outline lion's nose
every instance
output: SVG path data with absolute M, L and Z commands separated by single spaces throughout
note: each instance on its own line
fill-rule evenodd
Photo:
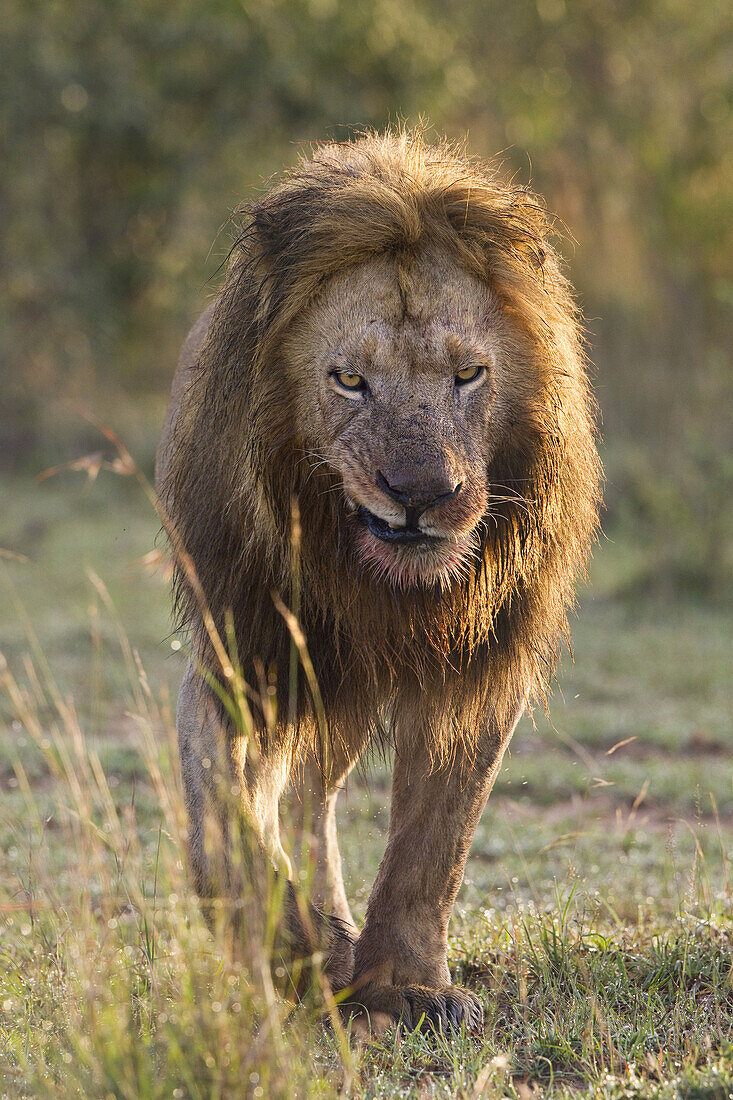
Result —
M 376 476 L 377 485 L 381 491 L 405 508 L 407 515 L 407 526 L 414 526 L 423 512 L 456 496 L 462 487 L 462 482 L 453 483 L 443 476 L 426 483 L 417 484 L 406 477 L 393 478 L 391 484 L 380 470 Z

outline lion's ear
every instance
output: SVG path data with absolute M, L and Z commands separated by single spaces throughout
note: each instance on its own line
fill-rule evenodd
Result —
M 318 206 L 318 200 L 313 188 L 303 186 L 282 191 L 251 207 L 251 231 L 262 255 L 274 261 L 291 262 L 293 245 L 302 239 L 312 227 L 314 213 Z
M 445 193 L 444 200 L 445 215 L 458 237 L 487 258 L 498 253 L 511 254 L 538 270 L 542 269 L 551 250 L 551 227 L 544 210 L 531 193 L 519 189 L 507 196 L 506 190 L 497 188 L 489 181 L 459 182 Z
M 251 224 L 252 234 L 265 252 L 276 251 L 282 232 L 274 211 L 261 203 L 252 208 L 251 217 Z

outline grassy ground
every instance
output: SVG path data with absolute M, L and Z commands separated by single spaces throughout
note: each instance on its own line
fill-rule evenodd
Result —
M 2 546 L 18 556 L 0 561 L 3 578 L 0 780 L 0 1096 L 109 1097 L 360 1096 L 654 1096 L 714 1100 L 733 1095 L 733 938 L 729 873 L 733 845 L 730 608 L 616 598 L 649 563 L 629 538 L 600 546 L 574 631 L 575 665 L 566 661 L 548 713 L 523 720 L 480 825 L 452 924 L 451 961 L 459 978 L 481 992 L 488 1022 L 484 1035 L 450 1040 L 398 1035 L 367 1050 L 349 1050 L 338 1030 L 323 1028 L 317 1003 L 292 1010 L 273 997 L 258 956 L 244 960 L 205 930 L 184 878 L 180 804 L 171 713 L 183 660 L 170 633 L 164 578 L 144 561 L 158 524 L 134 483 L 104 473 L 93 483 L 70 473 L 41 483 L 22 477 L 4 483 Z M 341 810 L 347 888 L 361 918 L 383 846 L 388 820 L 388 770 L 377 764 L 351 779 Z

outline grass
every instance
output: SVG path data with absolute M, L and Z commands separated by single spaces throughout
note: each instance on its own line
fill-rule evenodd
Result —
M 274 997 L 257 944 L 243 951 L 207 931 L 185 879 L 183 828 L 172 713 L 183 660 L 170 633 L 166 584 L 142 559 L 153 546 L 157 523 L 133 485 L 103 473 L 94 484 L 71 474 L 38 484 L 20 477 L 4 482 L 4 547 L 19 556 L 3 561 L 0 792 L 0 1097 L 333 1097 L 633 1097 L 720 1100 L 733 1094 L 733 937 L 730 872 L 732 843 L 730 609 L 698 603 L 619 599 L 633 569 L 648 568 L 624 539 L 600 547 L 574 630 L 575 665 L 566 662 L 548 712 L 523 721 L 481 822 L 451 928 L 450 961 L 458 978 L 480 992 L 488 1022 L 483 1036 L 445 1039 L 393 1034 L 382 1044 L 351 1051 L 323 1020 L 317 994 L 296 1008 Z M 359 919 L 386 839 L 389 771 L 377 762 L 351 779 L 340 814 L 347 887 Z

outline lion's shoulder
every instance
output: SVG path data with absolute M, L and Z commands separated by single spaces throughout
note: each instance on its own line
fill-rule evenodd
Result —
M 156 491 L 162 496 L 167 476 L 171 457 L 171 445 L 174 428 L 181 408 L 186 390 L 191 381 L 200 350 L 208 333 L 216 305 L 216 300 L 203 311 L 189 331 L 183 344 L 173 379 L 160 442 L 156 453 L 155 474 Z

